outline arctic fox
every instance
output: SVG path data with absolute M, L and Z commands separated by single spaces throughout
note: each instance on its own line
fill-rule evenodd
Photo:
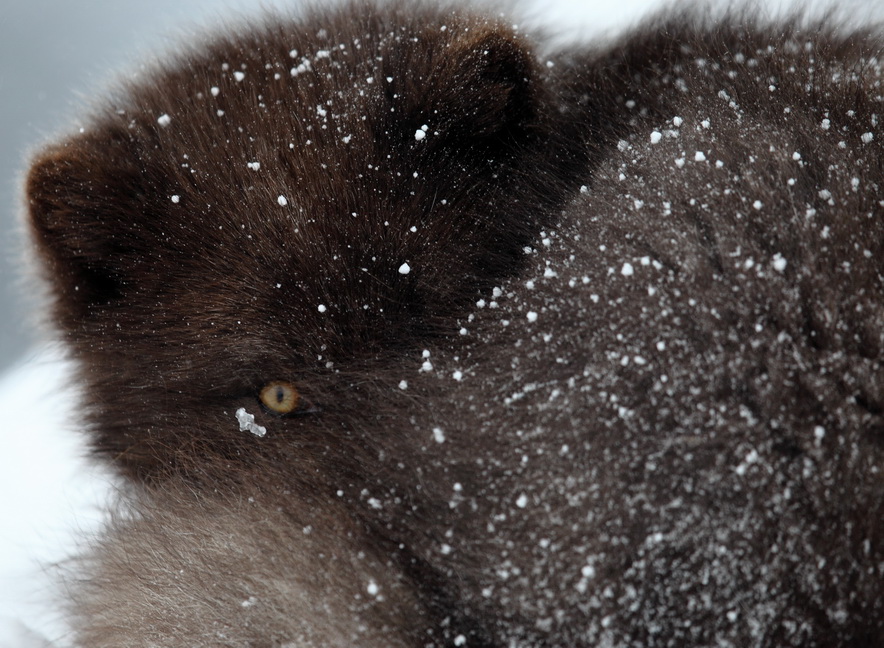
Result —
M 611 45 L 573 48 L 539 61 L 532 39 L 500 19 L 454 5 L 353 3 L 212 36 L 117 89 L 80 132 L 50 145 L 34 159 L 26 187 L 31 228 L 53 296 L 53 318 L 79 369 L 95 451 L 132 483 L 132 513 L 116 521 L 82 562 L 83 580 L 71 586 L 69 611 L 78 647 L 129 646 L 880 646 L 884 638 L 884 142 L 880 32 L 835 31 L 800 21 L 765 27 L 741 15 L 708 21 L 687 13 L 654 20 Z

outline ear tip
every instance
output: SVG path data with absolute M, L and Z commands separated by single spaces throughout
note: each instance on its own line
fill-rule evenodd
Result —
M 536 65 L 533 50 L 527 40 L 510 30 L 502 27 L 488 29 L 478 33 L 468 33 L 462 41 L 459 48 L 461 58 L 477 60 L 487 70 L 503 72 L 517 82 L 531 75 Z
M 415 107 L 418 112 L 426 111 L 426 104 L 441 103 L 455 126 L 450 132 L 456 134 L 445 142 L 460 148 L 464 146 L 495 147 L 501 142 L 521 140 L 518 133 L 536 120 L 544 108 L 538 63 L 529 41 L 506 26 L 481 24 L 461 31 L 451 42 L 444 59 L 432 74 L 432 94 L 436 96 Z
M 71 165 L 71 153 L 65 144 L 54 144 L 38 153 L 32 160 L 26 174 L 24 187 L 26 199 L 30 205 L 37 205 L 53 199 L 58 193 L 66 175 L 66 171 Z
M 54 147 L 38 154 L 32 161 L 25 177 L 24 189 L 31 225 L 39 230 L 43 229 L 45 219 L 52 210 L 53 198 L 59 193 L 60 170 L 62 157 L 61 152 Z
M 58 214 L 79 210 L 94 201 L 93 188 L 102 173 L 106 173 L 111 166 L 88 140 L 73 138 L 50 144 L 33 157 L 24 179 L 24 197 L 30 213 L 30 219 L 37 226 L 41 220 L 48 227 L 57 219 Z M 111 153 L 108 149 L 105 158 Z
M 79 219 L 74 216 L 89 199 L 88 183 L 83 176 L 83 168 L 89 165 L 84 161 L 82 146 L 68 140 L 49 145 L 33 157 L 24 179 L 24 196 L 27 212 L 27 221 L 37 242 L 47 249 L 53 249 L 57 255 L 65 247 L 64 240 L 73 238 Z

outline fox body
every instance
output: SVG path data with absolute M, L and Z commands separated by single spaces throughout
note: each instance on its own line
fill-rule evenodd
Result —
M 213 36 L 120 87 L 79 133 L 49 146 L 33 162 L 26 187 L 32 233 L 54 296 L 52 316 L 78 367 L 94 449 L 131 483 L 132 513 L 114 521 L 82 562 L 69 610 L 78 646 L 195 646 L 876 646 L 884 639 L 884 476 L 884 169 L 881 40 L 875 32 L 842 34 L 800 22 L 770 28 L 738 17 L 707 22 L 687 14 L 657 20 L 604 47 L 571 48 L 540 64 L 530 39 L 499 20 L 462 8 L 355 3 Z

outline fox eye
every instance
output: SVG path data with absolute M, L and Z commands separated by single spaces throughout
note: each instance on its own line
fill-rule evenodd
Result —
M 299 408 L 300 396 L 297 390 L 291 383 L 284 381 L 275 381 L 269 383 L 262 388 L 260 392 L 259 397 L 264 406 L 273 412 L 279 414 L 288 414 Z

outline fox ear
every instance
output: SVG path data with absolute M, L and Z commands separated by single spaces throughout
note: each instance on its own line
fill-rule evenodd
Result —
M 518 145 L 539 118 L 541 102 L 537 64 L 530 48 L 515 35 L 503 29 L 475 28 L 463 32 L 440 51 L 427 74 L 406 76 L 410 81 L 402 94 L 407 127 L 416 126 L 405 135 L 414 138 L 417 130 L 426 126 L 427 137 L 416 136 L 426 148 L 448 147 L 463 151 L 476 150 L 484 155 L 502 147 Z
M 522 128 L 537 115 L 534 87 L 535 64 L 532 53 L 512 35 L 496 32 L 463 39 L 453 45 L 451 57 L 440 79 L 440 92 L 447 94 L 444 102 L 455 107 L 465 133 L 479 139 L 506 136 Z
M 59 300 L 66 309 L 80 313 L 117 299 L 123 290 L 124 279 L 123 264 L 137 252 L 137 241 L 134 235 L 131 215 L 141 209 L 146 193 L 138 159 L 127 135 L 105 132 L 100 139 L 87 136 L 76 137 L 43 152 L 32 164 L 25 186 L 30 226 Z

